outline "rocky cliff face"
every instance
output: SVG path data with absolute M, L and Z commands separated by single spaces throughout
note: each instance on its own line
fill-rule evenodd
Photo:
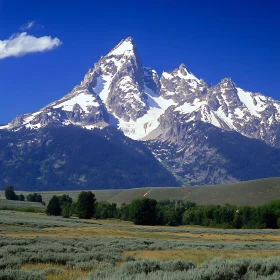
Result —
M 159 135 L 153 139 L 145 141 L 146 145 L 152 150 L 154 154 L 165 167 L 172 171 L 182 185 L 193 185 L 216 184 L 229 183 L 260 178 L 271 177 L 278 177 L 280 173 L 280 165 L 277 158 L 280 156 L 280 149 L 274 148 L 268 145 L 263 141 L 246 137 L 234 131 L 229 131 L 223 130 L 205 122 L 199 121 L 192 121 L 169 126 L 167 122 L 165 130 Z
M 175 103 L 179 103 L 183 101 L 189 102 L 189 103 L 193 102 L 197 98 L 201 98 L 203 94 L 205 94 L 207 90 L 207 84 L 202 80 L 197 79 L 186 67 L 184 64 L 181 64 L 178 69 L 176 69 L 170 73 L 164 72 L 163 73 L 160 80 L 161 84 L 161 94 L 164 98 L 168 99 L 172 99 Z
M 254 93 L 241 89 L 229 78 L 222 79 L 216 86 L 210 86 L 203 80 L 198 78 L 183 64 L 171 72 L 163 72 L 161 78 L 153 68 L 143 66 L 135 44 L 132 38 L 124 39 L 106 55 L 102 57 L 86 75 L 80 84 L 74 87 L 72 91 L 59 100 L 52 103 L 34 113 L 21 116 L 16 118 L 8 125 L 0 127 L 3 130 L 19 131 L 23 129 L 36 130 L 51 125 L 56 127 L 74 125 L 87 129 L 102 128 L 110 125 L 117 128 L 130 138 L 143 141 L 147 144 L 158 159 L 162 161 L 162 155 L 158 150 L 163 144 L 169 159 L 165 164 L 173 173 L 187 181 L 210 183 L 240 180 L 240 175 L 233 177 L 228 170 L 221 167 L 223 160 L 214 162 L 219 172 L 215 171 L 211 179 L 206 175 L 209 169 L 206 165 L 197 164 L 198 172 L 173 167 L 193 160 L 193 165 L 203 158 L 203 150 L 210 158 L 219 152 L 219 148 L 210 148 L 208 130 L 214 131 L 217 135 L 221 132 L 226 133 L 235 133 L 241 137 L 238 141 L 244 142 L 244 138 L 261 140 L 271 147 L 280 148 L 280 102 L 259 93 Z M 168 149 L 169 145 L 186 152 L 173 154 L 174 149 Z M 225 141 L 232 138 L 228 137 Z
M 175 93 L 173 98 L 178 102 L 175 106 L 170 106 L 161 116 L 158 127 L 152 134 L 147 136 L 148 140 L 163 133 L 168 127 L 172 127 L 176 130 L 177 123 L 185 123 L 193 121 L 201 121 L 215 126 L 228 131 L 235 131 L 247 137 L 263 140 L 268 144 L 274 147 L 280 147 L 279 129 L 280 125 L 280 102 L 258 93 L 255 94 L 244 90 L 236 86 L 234 82 L 229 78 L 225 78 L 217 85 L 212 87 L 202 86 L 196 87 L 202 90 L 193 91 L 193 94 L 189 94 L 187 90 L 183 91 L 186 93 L 179 103 Z M 178 91 L 182 88 L 177 87 Z

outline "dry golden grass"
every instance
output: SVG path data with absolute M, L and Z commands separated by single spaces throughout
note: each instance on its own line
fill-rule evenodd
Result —
M 234 250 L 229 251 L 223 250 L 163 250 L 165 251 L 155 250 L 151 251 L 145 250 L 147 251 L 127 251 L 123 253 L 123 257 L 132 256 L 138 259 L 142 259 L 144 258 L 156 260 L 190 260 L 198 264 L 199 264 L 205 261 L 210 260 L 217 257 L 221 257 L 229 259 L 239 258 L 254 257 L 267 257 L 280 256 L 279 250 L 264 250 L 260 251 L 244 250 L 240 251 Z
M 183 226 L 178 229 L 185 229 L 186 232 L 176 232 L 176 228 L 164 227 L 137 226 L 128 222 L 112 220 L 98 220 L 98 223 L 103 224 L 100 228 L 95 226 L 68 228 L 70 227 L 59 227 L 45 228 L 17 225 L 8 225 L 0 224 L 0 236 L 7 236 L 21 238 L 48 237 L 65 238 L 96 238 L 100 237 L 105 238 L 138 238 L 168 240 L 179 240 L 191 242 L 215 242 L 219 241 L 233 243 L 259 242 L 272 243 L 280 243 L 280 235 L 269 233 L 271 232 L 262 231 L 240 234 L 236 231 L 231 231 L 230 234 L 222 234 L 226 232 L 215 229 L 200 230 L 197 234 L 195 230 L 188 232 L 191 228 Z M 217 257 L 231 258 L 258 257 L 265 257 L 280 256 L 280 252 L 276 250 L 205 250 L 155 250 L 151 251 L 128 251 L 123 253 L 123 261 L 129 255 L 138 258 L 145 258 L 159 260 L 173 260 L 177 259 L 186 260 L 190 260 L 198 264 Z M 73 269 L 61 265 L 51 264 L 38 264 L 24 264 L 22 267 L 23 270 L 37 269 L 44 270 L 51 268 L 56 268 L 61 270 L 62 274 L 48 274 L 47 280 L 65 280 L 85 278 L 91 270 Z M 29 215 L 43 215 L 45 214 L 29 213 Z M 88 222 L 97 222 L 93 220 L 85 220 Z M 120 266 L 122 262 L 116 264 Z
M 50 280 L 63 280 L 78 279 L 86 276 L 89 274 L 89 270 L 73 269 L 66 268 L 66 267 L 62 265 L 52 264 L 44 264 L 38 263 L 36 264 L 25 264 L 20 268 L 23 270 L 27 271 L 31 269 L 48 270 L 46 269 L 55 268 L 59 269 L 63 272 L 60 274 L 51 274 L 47 275 L 47 279 Z
M 131 224 L 124 224 L 123 222 L 113 221 L 98 221 L 104 225 L 104 227 L 77 227 L 73 228 L 63 227 L 46 228 L 42 229 L 36 228 L 36 229 L 25 227 L 24 229 L 20 226 L 14 226 L 0 225 L 0 235 L 4 235 L 12 237 L 32 238 L 39 236 L 43 237 L 78 238 L 119 237 L 117 238 L 148 238 L 164 240 L 178 240 L 194 242 L 220 241 L 225 242 L 265 242 L 276 243 L 280 242 L 280 235 L 266 233 L 264 229 L 263 233 L 249 234 L 220 234 L 214 231 L 210 231 L 198 233 L 194 232 L 176 232 L 168 231 L 168 227 L 161 227 L 161 232 L 152 232 L 153 227 L 135 226 Z M 141 231 L 136 230 L 141 227 Z

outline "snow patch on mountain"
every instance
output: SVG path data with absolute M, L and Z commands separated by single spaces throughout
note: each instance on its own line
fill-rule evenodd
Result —
M 173 77 L 174 76 L 166 72 L 163 72 L 162 75 L 165 79 L 172 79 Z
M 177 107 L 175 110 L 175 111 L 179 111 L 182 114 L 188 114 L 193 112 L 200 108 L 201 106 L 206 104 L 206 102 L 204 101 L 200 101 L 199 99 L 195 99 L 193 103 L 190 103 L 186 102 L 182 105 Z
M 254 104 L 254 100 L 252 94 L 252 93 L 242 90 L 244 89 L 238 88 L 237 87 L 237 91 L 239 98 L 247 108 L 251 114 L 257 117 L 260 117 L 259 110 L 263 111 L 263 109 L 261 107 Z
M 9 124 L 5 125 L 0 125 L 0 130 L 7 130 L 5 129 L 9 130 L 11 128 Z
M 84 112 L 89 112 L 89 106 L 94 106 L 96 107 L 100 105 L 98 104 L 100 103 L 96 102 L 96 97 L 83 91 L 78 91 L 77 93 L 80 95 L 75 96 L 72 98 L 63 102 L 58 105 L 57 105 L 52 108 L 60 108 L 65 111 L 73 111 L 73 108 L 75 104 L 77 104 L 82 108 Z
M 182 78 L 180 79 L 192 80 L 196 82 L 197 83 L 199 83 L 199 79 L 197 78 L 191 73 L 187 71 L 184 72 L 184 74 L 182 74 L 182 71 L 178 70 L 177 73 L 178 77 Z
M 110 83 L 112 79 L 112 76 L 110 75 L 104 75 L 97 77 L 97 79 L 96 86 L 91 89 L 96 93 L 96 94 L 100 96 L 101 100 L 105 103 L 106 103 L 108 96 Z
M 127 39 L 123 41 L 107 55 L 117 55 L 115 56 L 127 54 L 132 51 L 133 51 L 133 46 L 132 39 L 131 41 L 130 38 Z
M 118 128 L 123 131 L 125 135 L 135 140 L 139 140 L 139 139 L 143 138 L 158 127 L 159 123 L 159 119 L 161 115 L 163 115 L 167 108 L 176 104 L 172 99 L 168 100 L 160 96 L 157 96 L 157 94 L 149 88 L 145 86 L 145 92 L 147 96 L 148 100 L 147 101 L 149 105 L 149 109 L 145 115 L 139 118 L 135 121 L 130 120 L 129 122 L 120 119 L 119 121 Z

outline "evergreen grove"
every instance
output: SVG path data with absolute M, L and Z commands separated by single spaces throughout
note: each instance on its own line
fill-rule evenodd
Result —
M 53 196 L 47 207 L 46 213 L 49 215 L 61 215 L 66 218 L 76 215 L 80 218 L 85 219 L 93 218 L 100 219 L 119 219 L 133 222 L 138 225 L 167 225 L 171 226 L 188 225 L 199 225 L 208 227 L 225 228 L 234 228 L 238 229 L 243 228 L 271 228 L 273 229 L 280 228 L 280 200 L 276 200 L 264 205 L 255 207 L 253 206 L 237 206 L 227 204 L 223 206 L 219 205 L 197 205 L 193 202 L 186 201 L 172 201 L 168 200 L 156 201 L 155 199 L 143 198 L 134 200 L 129 204 L 122 204 L 119 208 L 115 203 L 111 203 L 102 201 L 96 201 L 95 195 L 89 191 L 87 192 L 81 192 L 77 202 L 73 202 L 71 197 L 67 195 L 59 196 Z
M 25 201 L 25 196 L 23 194 L 17 195 L 14 190 L 13 186 L 7 186 L 5 190 L 5 196 L 7 200 L 14 200 Z M 26 198 L 28 202 L 38 202 L 44 204 L 42 200 L 42 195 L 35 193 L 31 194 L 28 194 Z

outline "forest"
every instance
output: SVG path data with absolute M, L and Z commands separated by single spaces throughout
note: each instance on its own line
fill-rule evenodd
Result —
M 268 228 L 275 229 L 280 228 L 280 200 L 276 200 L 264 205 L 255 207 L 254 206 L 218 205 L 197 205 L 196 203 L 188 201 L 176 201 L 164 200 L 158 201 L 154 199 L 147 198 L 135 199 L 129 204 L 123 204 L 119 206 L 115 203 L 111 203 L 103 201 L 97 201 L 94 194 L 90 191 L 86 192 L 81 192 L 77 202 L 73 202 L 71 197 L 67 195 L 58 196 L 53 196 L 48 205 L 46 210 L 48 215 L 61 215 L 66 218 L 76 214 L 79 218 L 116 219 L 130 221 L 137 225 L 164 225 L 168 226 L 195 225 L 217 228 L 234 229 L 259 229 Z

